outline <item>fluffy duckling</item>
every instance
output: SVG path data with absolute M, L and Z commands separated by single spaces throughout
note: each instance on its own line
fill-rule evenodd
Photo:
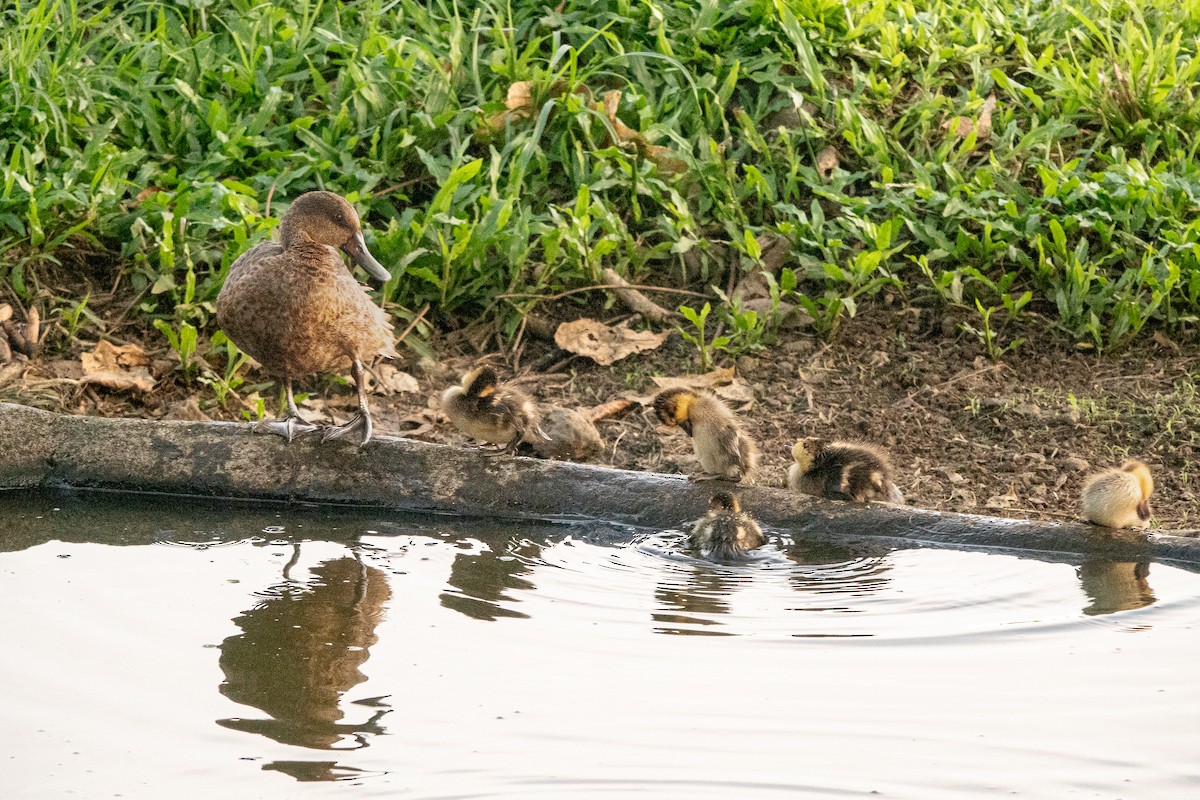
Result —
M 766 542 L 766 538 L 759 526 L 749 514 L 741 510 L 739 498 L 731 492 L 720 492 L 712 496 L 707 513 L 694 522 L 688 541 L 689 547 L 700 551 L 705 557 L 720 560 L 730 560 L 761 546 Z
M 718 398 L 710 394 L 681 388 L 664 390 L 654 398 L 653 405 L 658 418 L 666 425 L 680 427 L 691 437 L 696 456 L 705 473 L 696 480 L 722 479 L 736 482 L 749 477 L 757 468 L 758 456 L 756 444 L 743 430 L 734 413 Z
M 1154 489 L 1153 480 L 1147 465 L 1140 460 L 1129 459 L 1118 469 L 1108 469 L 1091 476 L 1086 480 L 1082 492 L 1081 507 L 1083 518 L 1095 524 L 1112 528 L 1147 528 L 1152 512 L 1148 501 Z
M 545 458 L 580 461 L 586 461 L 604 451 L 604 446 L 597 429 L 589 417 L 577 410 L 542 404 L 537 407 L 541 428 L 545 433 L 547 439 L 535 438 L 531 442 L 536 452 Z
M 442 409 L 458 429 L 479 441 L 503 445 L 504 452 L 514 452 L 521 441 L 531 441 L 530 435 L 546 440 L 550 438 L 541 430 L 538 412 L 532 400 L 523 392 L 513 387 L 499 386 L 497 372 L 491 366 L 480 366 L 466 373 L 459 385 L 448 388 L 442 396 Z
M 342 261 L 342 251 L 380 282 L 388 281 L 390 274 L 366 249 L 357 212 L 344 198 L 329 192 L 312 191 L 295 198 L 280 222 L 280 243 L 262 242 L 234 260 L 216 302 L 217 322 L 231 340 L 285 385 L 288 415 L 282 420 L 263 420 L 252 429 L 283 435 L 289 442 L 295 435 L 319 429 L 300 416 L 293 395 L 293 379 L 330 370 L 350 361 L 358 395 L 358 415 L 346 424 L 328 430 L 325 440 L 356 434 L 362 446 L 372 438 L 372 424 L 366 397 L 365 364 L 378 356 L 396 357 L 392 320 L 371 299 Z
M 813 436 L 796 442 L 792 449 L 794 462 L 789 469 L 787 483 L 789 488 L 807 494 L 831 499 L 852 500 L 858 502 L 878 501 L 901 505 L 906 501 L 894 482 L 892 467 L 885 451 L 872 445 L 839 441 L 826 441 Z

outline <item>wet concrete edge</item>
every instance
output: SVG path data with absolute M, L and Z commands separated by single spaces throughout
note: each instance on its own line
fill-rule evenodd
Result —
M 63 486 L 271 500 L 293 500 L 511 519 L 593 519 L 648 528 L 676 528 L 702 514 L 715 484 L 690 482 L 684 476 L 637 472 L 574 463 L 487 455 L 475 450 L 391 437 L 379 437 L 362 450 L 343 442 L 321 443 L 318 435 L 287 443 L 277 436 L 253 435 L 244 424 L 175 422 L 62 415 L 18 405 L 0 404 L 0 488 Z M 1109 530 L 1079 523 L 1047 523 L 884 506 L 829 502 L 765 485 L 738 487 L 744 504 L 764 525 L 780 530 L 848 538 L 883 537 L 952 546 L 1002 548 L 1029 551 L 1103 555 L 1124 560 L 1153 559 L 1200 563 L 1200 531 L 1143 533 Z

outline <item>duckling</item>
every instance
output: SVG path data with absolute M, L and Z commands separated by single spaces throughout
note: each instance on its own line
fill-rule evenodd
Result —
M 295 198 L 280 222 L 280 243 L 262 242 L 240 256 L 233 263 L 216 302 L 218 323 L 230 339 L 285 385 L 288 412 L 284 419 L 258 422 L 252 430 L 280 434 L 290 442 L 295 435 L 319 429 L 300 415 L 293 397 L 293 379 L 328 371 L 350 360 L 358 397 L 358 415 L 347 423 L 327 430 L 324 440 L 358 434 L 361 447 L 372 437 L 372 424 L 366 396 L 364 363 L 378 357 L 395 357 L 393 325 L 388 315 L 374 303 L 347 268 L 337 250 L 343 251 L 377 280 L 385 282 L 391 275 L 367 250 L 356 211 L 345 199 L 330 192 L 312 191 Z
M 734 558 L 763 545 L 767 540 L 760 527 L 748 513 L 742 511 L 739 498 L 731 492 L 718 492 L 711 497 L 708 512 L 693 523 L 688 542 L 689 547 L 698 550 L 707 558 L 726 560 Z
M 885 451 L 873 445 L 840 441 L 826 441 L 816 437 L 810 437 L 796 442 L 791 450 L 794 463 L 789 468 L 787 482 L 789 488 L 807 494 L 830 499 L 852 500 L 858 502 L 878 501 L 901 505 L 906 501 L 894 482 L 892 467 Z
M 708 393 L 679 388 L 664 390 L 655 397 L 653 405 L 658 418 L 666 425 L 680 427 L 692 438 L 694 451 L 705 474 L 695 480 L 723 479 L 736 482 L 749 477 L 757 468 L 758 456 L 756 444 L 743 430 L 734 413 L 718 398 Z
M 532 400 L 523 392 L 513 387 L 499 387 L 497 372 L 491 366 L 480 366 L 466 373 L 459 385 L 449 387 L 443 394 L 441 404 L 443 410 L 457 428 L 478 441 L 504 445 L 503 452 L 514 452 L 521 441 L 533 441 L 528 438 L 532 435 L 546 441 L 550 438 L 542 431 L 538 412 Z
M 1139 460 L 1131 459 L 1124 462 L 1119 469 L 1108 469 L 1091 476 L 1086 480 L 1082 490 L 1081 508 L 1083 517 L 1094 524 L 1112 528 L 1147 528 L 1152 514 L 1149 499 L 1155 486 L 1147 465 Z

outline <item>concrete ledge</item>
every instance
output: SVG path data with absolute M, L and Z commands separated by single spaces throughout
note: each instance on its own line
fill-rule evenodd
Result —
M 648 528 L 675 528 L 704 512 L 713 484 L 694 483 L 681 476 L 636 472 L 565 462 L 487 455 L 473 450 L 382 436 L 361 450 L 342 442 L 321 443 L 318 436 L 303 437 L 289 444 L 276 436 L 251 434 L 246 424 L 170 422 L 61 415 L 17 405 L 0 404 L 0 488 L 63 486 L 277 500 L 296 500 L 511 519 L 593 519 Z M 885 537 L 964 547 L 992 547 L 1045 552 L 1100 554 L 1122 560 L 1164 559 L 1200 564 L 1200 541 L 1193 530 L 1149 534 L 1109 530 L 1078 523 L 1050 523 L 826 501 L 775 488 L 748 486 L 739 488 L 745 507 L 767 526 L 781 530 L 850 538 Z

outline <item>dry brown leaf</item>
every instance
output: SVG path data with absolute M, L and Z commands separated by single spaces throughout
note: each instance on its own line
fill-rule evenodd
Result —
M 561 324 L 555 332 L 555 342 L 563 350 L 590 358 L 602 365 L 609 365 L 634 353 L 656 349 L 662 345 L 668 334 L 634 330 L 627 327 L 613 327 L 589 318 L 582 318 L 576 321 Z
M 943 130 L 951 132 L 960 137 L 968 137 L 973 131 L 976 135 L 976 140 L 981 141 L 991 136 L 992 128 L 992 115 L 997 103 L 996 97 L 993 91 L 986 99 L 980 110 L 978 117 L 974 120 L 968 117 L 955 117 L 943 123 Z
M 94 384 L 118 391 L 134 390 L 145 393 L 151 392 L 156 384 L 148 368 L 149 361 L 144 350 L 136 344 L 130 344 L 117 347 L 105 340 L 101 340 L 93 351 L 82 353 L 80 359 L 83 375 L 80 384 Z
M 374 380 L 375 391 L 386 396 L 418 392 L 420 388 L 418 380 L 408 373 L 398 369 L 390 363 L 383 363 L 371 369 L 371 373 Z
M 619 415 L 633 406 L 634 401 L 629 399 L 619 398 L 593 407 L 587 414 L 593 423 Z
M 0 323 L 6 322 L 12 318 L 13 314 L 12 306 L 6 303 L 4 304 L 0 304 Z
M 816 169 L 821 178 L 827 180 L 832 176 L 834 172 L 838 167 L 840 162 L 838 152 L 836 148 L 831 145 L 826 147 L 817 154 L 816 161 Z
M 674 156 L 667 147 L 650 144 L 641 133 L 628 127 L 618 118 L 616 114 L 622 94 L 618 89 L 604 93 L 602 102 L 596 105 L 597 110 L 603 111 L 615 133 L 619 144 L 632 144 L 641 156 L 655 163 L 659 170 L 665 174 L 675 174 L 686 170 L 688 165 L 685 161 Z
M 735 371 L 733 367 L 717 368 L 707 373 L 699 375 L 689 375 L 673 377 L 651 377 L 655 384 L 662 390 L 677 388 L 686 388 L 699 389 L 712 388 L 732 383 L 735 379 Z

